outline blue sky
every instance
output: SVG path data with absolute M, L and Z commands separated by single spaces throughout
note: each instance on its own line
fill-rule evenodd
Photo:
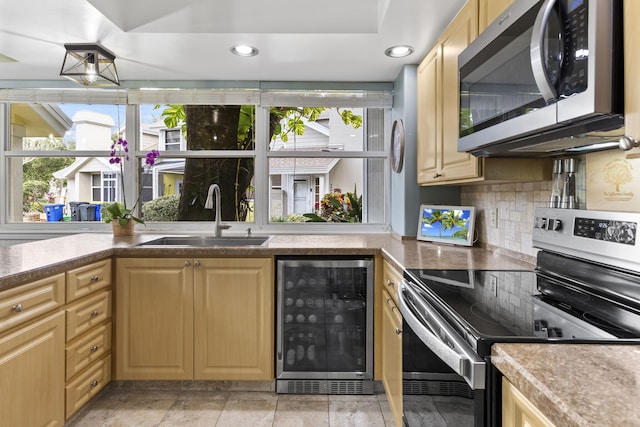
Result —
M 95 104 L 88 105 L 86 104 L 58 104 L 58 107 L 71 119 L 79 110 L 88 110 L 109 115 L 113 118 L 115 125 L 113 132 L 117 130 L 119 124 L 124 124 L 125 122 L 126 106 L 109 105 Z M 141 118 L 143 123 L 153 123 L 154 117 L 159 119 L 161 110 L 154 110 L 152 105 L 142 105 Z M 75 140 L 75 129 L 73 128 L 65 135 L 64 140 L 69 141 Z

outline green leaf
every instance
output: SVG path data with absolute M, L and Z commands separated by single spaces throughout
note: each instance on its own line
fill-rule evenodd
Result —
M 327 222 L 327 220 L 326 220 L 315 213 L 306 213 L 302 215 L 304 216 L 303 217 L 307 218 L 307 222 Z

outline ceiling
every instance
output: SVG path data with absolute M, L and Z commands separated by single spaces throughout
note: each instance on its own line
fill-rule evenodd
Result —
M 466 0 L 349 0 L 295 1 L 273 0 L 28 0 L 0 0 L 3 4 L 0 16 L 0 80 L 67 80 L 59 76 L 66 43 L 99 43 L 116 55 L 116 67 L 121 81 L 210 80 L 348 82 L 389 82 L 395 80 L 404 64 L 418 64 L 444 28 Z M 407 43 L 415 48 L 414 53 L 404 58 L 390 58 L 383 55 L 386 48 Z M 248 58 L 231 55 L 230 47 L 237 44 L 250 44 L 259 50 L 259 56 Z

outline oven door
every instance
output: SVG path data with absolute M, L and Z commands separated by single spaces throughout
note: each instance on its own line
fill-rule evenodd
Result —
M 441 426 L 472 427 L 485 426 L 485 378 L 486 364 L 421 295 L 415 286 L 403 280 L 399 286 L 399 304 L 403 319 L 403 419 L 406 426 Z

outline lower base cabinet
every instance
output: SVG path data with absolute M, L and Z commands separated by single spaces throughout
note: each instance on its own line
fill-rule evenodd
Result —
M 274 298 L 272 258 L 161 259 L 157 258 L 123 258 L 116 261 L 116 292 L 115 303 L 116 335 L 115 354 L 116 359 L 114 379 L 121 380 L 269 380 L 274 378 L 273 368 Z
M 536 407 L 512 384 L 503 376 L 502 383 L 502 423 L 503 427 L 554 427 L 554 424 Z
M 386 395 L 396 426 L 402 426 L 402 415 L 403 411 L 402 402 L 402 394 L 403 390 L 402 377 L 402 318 L 396 305 L 387 291 L 383 289 L 383 310 L 382 353 L 383 362 L 382 373 L 382 378 Z
M 59 311 L 0 338 L 0 391 L 3 395 L 0 399 L 0 425 L 18 427 L 45 426 L 50 427 L 63 426 L 65 418 L 65 398 L 64 394 L 65 380 L 64 358 L 65 338 L 65 315 L 63 311 Z

